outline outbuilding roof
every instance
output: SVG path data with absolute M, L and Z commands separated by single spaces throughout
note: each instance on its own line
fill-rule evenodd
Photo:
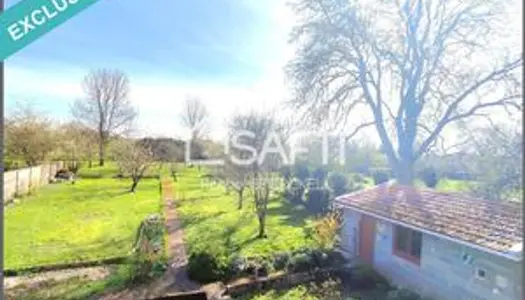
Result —
M 426 188 L 422 189 L 388 182 L 369 189 L 359 191 L 337 197 L 334 201 L 338 205 L 350 208 L 354 208 L 364 213 L 369 213 L 406 224 L 418 228 L 472 244 L 497 252 L 513 256 L 521 255 L 523 238 L 522 203 L 490 201 L 459 193 L 448 193 Z

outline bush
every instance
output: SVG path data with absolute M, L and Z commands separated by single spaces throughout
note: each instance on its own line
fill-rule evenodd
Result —
M 294 165 L 294 169 L 293 172 L 296 178 L 297 178 L 302 182 L 304 183 L 309 176 L 310 174 L 310 172 L 306 163 L 304 162 L 298 162 Z
M 318 248 L 326 251 L 330 251 L 334 249 L 337 245 L 339 241 L 338 235 L 342 220 L 341 218 L 341 214 L 335 211 L 333 211 L 325 216 L 314 221 L 310 234 L 315 242 Z
M 400 289 L 395 289 L 391 291 L 389 291 L 386 300 L 422 300 L 423 298 L 418 294 L 405 288 L 398 288 Z
M 204 283 L 209 283 L 217 281 L 226 278 L 231 274 L 230 267 L 225 257 L 218 257 L 210 252 L 202 251 L 191 253 L 188 259 L 188 274 L 189 278 L 197 282 Z
M 435 188 L 437 185 L 439 180 L 435 171 L 433 168 L 426 168 L 420 173 L 420 177 L 423 181 L 427 187 L 431 188 Z
M 341 173 L 337 172 L 331 173 L 328 179 L 328 184 L 330 188 L 334 194 L 334 196 L 338 196 L 344 194 L 347 190 L 348 185 L 348 181 L 345 175 Z
M 293 178 L 290 182 L 285 193 L 286 198 L 290 200 L 290 202 L 297 204 L 302 204 L 303 202 L 303 198 L 305 190 L 305 188 L 303 184 L 300 180 Z
M 389 288 L 389 284 L 388 280 L 378 273 L 372 268 L 369 266 L 364 265 L 360 265 L 351 270 L 348 285 L 351 289 L 355 289 L 368 290 L 373 289 L 384 288 L 385 290 Z
M 324 213 L 328 211 L 329 207 L 330 199 L 330 191 L 325 188 L 309 188 L 306 194 L 306 205 L 308 210 L 313 213 L 318 214 Z
M 373 179 L 375 184 L 378 185 L 387 182 L 389 179 L 388 173 L 387 173 L 383 171 L 377 171 L 373 173 Z
M 287 269 L 290 263 L 292 255 L 288 252 L 281 252 L 283 253 L 278 253 L 274 254 L 273 259 L 273 268 L 276 270 L 283 270 Z
M 138 229 L 133 250 L 133 254 L 131 258 L 132 274 L 132 281 L 144 281 L 155 277 L 161 274 L 166 270 L 167 260 L 164 250 L 164 236 L 165 230 L 163 218 L 160 215 L 157 214 L 146 217 L 141 223 Z
M 324 186 L 324 184 L 326 180 L 327 175 L 327 171 L 322 167 L 319 167 L 315 169 L 312 174 L 312 178 L 315 179 L 319 186 Z

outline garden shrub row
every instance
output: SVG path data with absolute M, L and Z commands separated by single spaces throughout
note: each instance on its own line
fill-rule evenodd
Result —
M 344 261 L 342 255 L 336 251 L 307 248 L 303 248 L 293 251 L 276 253 L 269 257 L 250 257 L 234 256 L 230 257 L 215 254 L 210 251 L 202 251 L 191 253 L 189 257 L 188 268 L 189 277 L 193 280 L 203 283 L 208 283 L 218 281 L 227 281 L 234 278 L 249 276 L 257 276 L 261 277 L 277 271 L 284 271 L 294 273 L 312 271 L 341 265 Z

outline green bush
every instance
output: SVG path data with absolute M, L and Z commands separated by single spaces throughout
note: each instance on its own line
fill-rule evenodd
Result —
M 294 176 L 300 180 L 304 183 L 308 177 L 309 177 L 310 173 L 308 166 L 306 162 L 298 162 L 292 167 L 294 168 L 293 170 Z
M 328 180 L 328 184 L 334 195 L 334 196 L 338 196 L 343 194 L 347 192 L 348 184 L 348 180 L 344 174 L 338 172 L 334 172 L 329 175 Z
M 389 174 L 383 171 L 377 171 L 373 173 L 373 179 L 375 184 L 378 185 L 387 182 L 389 179 Z
M 219 257 L 209 252 L 203 251 L 191 253 L 188 259 L 188 274 L 189 278 L 197 282 L 204 283 L 209 283 L 225 279 L 231 274 L 227 258 L 225 257 Z
M 420 173 L 420 177 L 423 181 L 427 187 L 431 188 L 435 188 L 437 185 L 439 180 L 437 175 L 434 169 L 432 168 L 426 168 Z
M 155 277 L 162 274 L 165 271 L 167 263 L 167 258 L 164 249 L 164 238 L 165 230 L 163 218 L 158 213 L 147 217 L 142 221 L 138 229 L 133 250 L 133 254 L 131 258 L 132 274 L 132 281 L 144 281 Z
M 290 181 L 285 193 L 286 194 L 286 198 L 290 200 L 290 202 L 297 204 L 299 204 L 303 203 L 303 198 L 305 190 L 303 183 L 299 180 L 295 178 Z
M 326 180 L 327 174 L 328 173 L 325 168 L 321 167 L 317 167 L 312 173 L 312 178 L 316 180 L 319 186 L 323 186 Z
M 366 265 L 360 265 L 352 269 L 350 273 L 349 287 L 355 289 L 365 290 L 370 289 L 376 289 L 380 288 L 389 289 L 389 283 L 387 279 L 377 272 L 371 267 Z
M 418 294 L 405 288 L 400 288 L 389 291 L 386 300 L 423 300 L 423 298 Z
M 316 214 L 319 214 L 327 212 L 329 208 L 330 198 L 330 191 L 325 188 L 309 188 L 306 194 L 306 206 L 309 211 Z

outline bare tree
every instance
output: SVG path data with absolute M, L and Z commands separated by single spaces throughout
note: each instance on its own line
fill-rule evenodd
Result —
M 142 143 L 136 141 L 124 140 L 118 140 L 112 145 L 111 150 L 112 157 L 117 163 L 119 168 L 123 174 L 121 175 L 129 175 L 132 180 L 132 184 L 130 188 L 130 192 L 135 192 L 137 186 L 147 170 L 154 164 L 154 158 L 149 148 Z
M 474 161 L 470 164 L 471 172 L 477 175 L 478 180 L 471 188 L 475 194 L 487 199 L 494 200 L 510 199 L 511 198 L 521 199 L 520 194 L 522 191 L 522 164 L 523 142 L 521 128 L 515 127 L 497 125 L 492 127 L 477 130 L 473 140 L 475 152 Z
M 374 127 L 380 139 L 389 164 L 399 183 L 413 184 L 413 165 L 421 156 L 435 146 L 437 139 L 449 128 L 461 121 L 469 121 L 486 113 L 489 108 L 516 109 L 521 110 L 521 48 L 511 54 L 509 43 L 504 42 L 507 2 L 491 0 L 441 1 L 426 0 L 380 1 L 298 0 L 293 7 L 302 20 L 291 38 L 298 46 L 297 58 L 289 63 L 288 72 L 296 87 L 295 108 L 305 111 L 305 116 L 316 124 L 329 120 L 344 126 L 348 120 L 361 120 L 348 135 L 348 139 L 366 127 Z
M 4 126 L 5 130 L 6 156 L 23 160 L 29 166 L 33 166 L 47 159 L 52 152 L 57 149 L 58 141 L 52 121 L 45 115 L 41 112 L 39 112 L 29 103 L 23 103 L 19 102 L 12 116 L 6 119 Z
M 233 189 L 237 193 L 238 199 L 238 208 L 240 211 L 243 207 L 244 197 L 244 193 L 249 182 L 250 170 L 248 167 L 241 165 L 234 164 L 232 161 L 225 158 L 225 164 L 217 169 L 214 175 L 214 177 L 224 182 L 227 187 Z
M 112 136 L 122 134 L 129 130 L 137 115 L 137 111 L 132 105 L 128 97 L 130 88 L 127 76 L 122 72 L 118 70 L 99 69 L 91 72 L 84 78 L 83 87 L 86 97 L 75 101 L 71 107 L 71 113 L 81 123 L 97 131 L 98 135 L 99 165 L 104 166 L 105 151 Z
M 265 221 L 269 199 L 270 187 L 268 181 L 268 177 L 264 173 L 273 168 L 278 164 L 279 157 L 271 153 L 266 157 L 263 152 L 265 147 L 268 147 L 268 142 L 272 140 L 272 136 L 277 138 L 281 132 L 281 126 L 271 114 L 267 114 L 260 112 L 252 111 L 244 114 L 238 114 L 233 117 L 229 125 L 229 133 L 231 137 L 235 137 L 232 143 L 238 144 L 228 148 L 227 154 L 231 160 L 226 164 L 226 168 L 231 168 L 230 173 L 232 177 L 241 177 L 240 180 L 251 180 L 256 213 L 259 224 L 259 238 L 265 237 Z
M 200 140 L 202 139 L 207 132 L 209 124 L 209 113 L 205 105 L 198 97 L 188 96 L 185 100 L 182 112 L 180 117 L 182 124 L 190 130 L 191 134 L 191 139 L 192 143 L 191 152 L 192 157 L 201 156 L 203 147 Z

